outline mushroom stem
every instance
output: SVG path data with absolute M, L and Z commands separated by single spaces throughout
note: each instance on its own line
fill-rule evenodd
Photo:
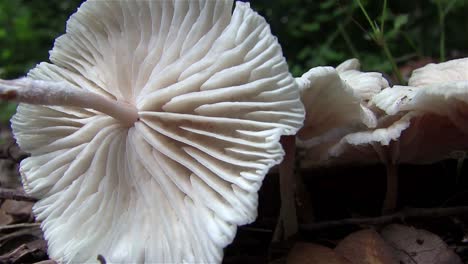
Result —
M 296 205 L 297 180 L 294 172 L 295 162 L 295 136 L 283 136 L 280 140 L 281 143 L 285 152 L 284 158 L 282 162 L 279 166 L 279 178 L 281 202 L 279 219 L 274 236 L 273 241 L 287 240 L 297 233 L 298 229 L 298 223 Z
M 0 100 L 14 101 L 22 103 L 42 105 L 73 106 L 73 107 L 90 108 L 108 115 L 120 121 L 125 125 L 132 126 L 138 119 L 138 113 L 135 107 L 125 102 L 109 99 L 98 94 L 74 87 L 64 82 L 59 82 L 39 80 L 35 80 L 28 78 L 22 78 L 13 80 L 4 80 L 0 79 Z
M 397 206 L 398 194 L 398 165 L 392 162 L 388 162 L 386 165 L 387 174 L 386 177 L 386 192 L 385 199 L 383 205 L 382 213 L 385 215 L 386 214 L 393 213 L 395 210 Z

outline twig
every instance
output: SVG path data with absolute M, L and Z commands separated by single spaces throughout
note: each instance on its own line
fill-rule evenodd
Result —
M 0 238 L 0 243 L 2 243 L 5 241 L 16 238 L 20 236 L 27 235 L 33 235 L 35 234 L 31 232 L 33 231 L 29 229 L 21 229 L 11 233 L 3 235 Z M 36 237 L 37 236 L 38 236 L 42 233 L 38 229 Z M 36 232 L 35 230 L 34 232 Z
M 12 229 L 21 228 L 33 228 L 40 227 L 40 223 L 22 223 L 18 224 L 14 224 L 10 225 L 0 226 L 0 231 Z
M 12 161 L 16 163 L 20 163 L 25 158 L 29 157 L 29 154 L 26 153 L 21 150 L 15 142 L 11 142 L 7 144 L 3 144 L 0 148 L 0 159 L 7 159 Z
M 0 199 L 7 199 L 21 201 L 26 201 L 35 202 L 38 200 L 37 199 L 28 195 L 22 191 L 17 190 L 13 189 L 1 188 L 0 186 Z
M 320 222 L 316 223 L 306 224 L 300 225 L 300 229 L 304 231 L 315 231 L 324 229 L 340 227 L 350 225 L 378 225 L 387 224 L 396 221 L 400 221 L 404 220 L 408 218 L 425 218 L 429 217 L 433 218 L 468 214 L 468 206 L 459 206 L 461 207 L 441 208 L 408 208 L 396 213 L 382 216 L 378 217 L 360 218 L 350 218 L 332 221 Z
M 273 230 L 262 228 L 258 228 L 246 226 L 240 226 L 239 229 L 240 230 L 252 232 L 265 233 L 272 233 L 273 231 Z

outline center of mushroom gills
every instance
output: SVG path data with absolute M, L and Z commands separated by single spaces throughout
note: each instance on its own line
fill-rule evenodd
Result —
M 129 127 L 133 126 L 135 122 L 139 121 L 138 109 L 134 105 L 124 101 L 119 101 L 121 100 L 116 101 L 106 100 L 108 102 L 103 102 L 106 106 L 101 105 L 98 107 L 102 107 L 102 109 L 96 109 L 110 116 L 111 116 L 119 121 L 124 125 Z
M 138 109 L 133 105 L 128 103 L 123 103 L 127 105 L 128 112 L 128 120 L 127 125 L 128 123 L 129 127 L 133 126 L 135 122 L 139 121 Z

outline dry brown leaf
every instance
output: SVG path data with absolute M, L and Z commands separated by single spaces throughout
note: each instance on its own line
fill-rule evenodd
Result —
M 0 208 L 0 226 L 3 226 L 8 225 L 12 223 L 13 223 L 14 220 L 13 220 L 12 216 L 11 216 L 7 214 L 2 210 Z
M 353 264 L 398 264 L 398 263 L 392 253 L 391 249 L 377 232 L 371 229 L 366 229 L 351 234 L 346 237 L 339 243 L 335 249 L 336 252 L 348 260 Z
M 32 208 L 34 204 L 33 202 L 22 201 L 8 200 L 4 200 L 6 201 L 2 204 L 1 208 L 6 214 L 14 216 L 28 216 L 32 214 Z
M 395 255 L 401 264 L 462 264 L 460 257 L 453 252 L 441 238 L 431 232 L 424 230 L 397 224 L 392 224 L 383 229 L 381 233 L 383 238 L 391 247 Z
M 309 243 L 296 243 L 289 253 L 286 264 L 352 264 L 337 254 L 331 249 L 317 244 Z
M 47 245 L 46 240 L 35 240 L 21 245 L 10 252 L 4 255 L 0 256 L 0 263 L 10 263 L 14 264 L 19 263 L 31 263 L 31 259 L 37 259 L 38 257 L 43 259 L 46 257 Z

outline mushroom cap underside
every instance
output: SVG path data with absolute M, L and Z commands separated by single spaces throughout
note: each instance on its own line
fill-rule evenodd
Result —
M 295 134 L 302 124 L 304 115 L 297 85 L 289 72 L 279 44 L 264 19 L 249 8 L 249 4 L 237 2 L 232 14 L 232 1 L 120 1 L 89 0 L 83 4 L 67 23 L 67 33 L 57 39 L 50 57 L 51 63 L 42 63 L 28 73 L 30 78 L 65 82 L 79 89 L 84 89 L 114 100 L 124 101 L 135 106 L 140 119 L 130 128 L 107 116 L 93 110 L 76 107 L 27 105 L 21 104 L 11 122 L 19 146 L 32 156 L 22 161 L 20 170 L 26 192 L 40 199 L 34 207 L 34 212 L 44 231 L 50 257 L 60 262 L 95 262 L 99 253 L 109 262 L 221 262 L 224 247 L 232 241 L 238 225 L 250 223 L 256 218 L 257 192 L 267 171 L 282 160 L 283 151 L 279 142 L 279 136 Z

